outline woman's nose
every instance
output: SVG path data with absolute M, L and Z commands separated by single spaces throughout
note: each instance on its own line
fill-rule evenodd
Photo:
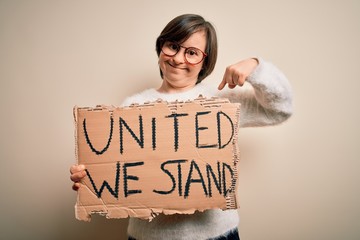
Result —
M 185 59 L 184 51 L 186 51 L 181 49 L 173 56 L 173 58 L 174 62 L 178 64 L 180 64 L 186 62 Z

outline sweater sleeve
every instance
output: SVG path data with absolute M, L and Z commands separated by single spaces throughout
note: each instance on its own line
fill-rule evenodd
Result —
M 259 64 L 253 72 L 247 79 L 247 83 L 243 87 L 239 87 L 232 90 L 228 89 L 219 92 L 220 97 L 227 97 L 232 102 L 241 102 L 240 115 L 240 127 L 253 127 L 279 124 L 288 119 L 292 114 L 292 93 L 290 85 L 284 74 L 272 64 L 267 62 L 262 59 L 259 59 Z

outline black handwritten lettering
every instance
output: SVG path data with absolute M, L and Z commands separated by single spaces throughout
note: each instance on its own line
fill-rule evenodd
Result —
M 218 160 L 217 165 L 217 167 L 218 179 L 217 179 L 215 174 L 212 168 L 208 163 L 206 166 L 206 171 L 208 182 L 208 187 L 209 197 L 212 197 L 212 192 L 211 181 L 210 176 L 211 176 L 213 180 L 216 187 L 220 194 L 222 194 L 221 183 L 222 179 L 220 167 L 220 163 Z M 225 178 L 225 176 L 222 177 Z
M 218 146 L 215 144 L 211 145 L 207 145 L 201 144 L 199 142 L 199 131 L 208 129 L 208 127 L 199 127 L 199 116 L 204 115 L 211 113 L 211 111 L 208 111 L 204 112 L 198 112 L 196 113 L 195 122 L 195 128 L 196 146 L 198 148 L 213 148 Z
M 203 177 L 200 170 L 198 166 L 194 160 L 192 160 L 191 163 L 189 172 L 185 188 L 184 196 L 186 199 L 189 195 L 191 183 L 201 183 L 204 191 L 205 195 L 208 196 L 208 194 Z M 195 168 L 199 176 L 199 178 L 197 179 L 195 178 L 194 180 L 193 175 L 193 169 Z
M 87 130 L 86 122 L 86 118 L 84 118 L 83 123 L 83 128 L 86 140 L 87 143 L 92 151 L 98 155 L 100 155 L 104 153 L 109 148 L 112 137 L 113 131 L 113 119 L 114 118 L 110 117 L 110 131 L 107 143 L 105 147 L 101 150 L 100 151 L 96 150 L 90 140 Z
M 208 198 L 220 195 L 226 197 L 235 190 L 234 168 L 229 162 L 216 161 L 228 152 L 218 151 L 221 155 L 217 155 L 217 149 L 222 149 L 230 145 L 233 140 L 236 128 L 230 116 L 219 110 L 211 111 L 211 108 L 206 108 L 205 111 L 186 113 L 167 113 L 159 117 L 144 115 L 144 122 L 142 115 L 135 115 L 135 121 L 122 115 L 116 115 L 115 120 L 110 115 L 110 131 L 107 139 L 107 130 L 101 136 L 100 144 L 94 141 L 94 131 L 89 130 L 93 125 L 90 118 L 84 118 L 82 124 L 84 135 L 88 148 L 85 143 L 86 154 L 93 154 L 94 164 L 103 163 L 99 160 L 109 157 L 103 155 L 106 151 L 113 153 L 115 149 L 117 155 L 112 162 L 116 164 L 116 171 L 113 165 L 110 171 L 111 177 L 103 179 L 94 179 L 94 176 L 102 176 L 86 169 L 86 173 L 91 183 L 92 191 L 99 198 L 110 195 L 117 199 L 143 193 L 149 193 L 149 189 L 142 189 L 142 180 L 146 182 L 134 168 L 143 166 L 145 160 L 155 160 L 150 166 L 151 171 L 158 171 L 160 181 L 167 181 L 165 185 L 156 185 L 159 180 L 155 180 L 150 192 L 156 194 L 177 196 L 186 200 L 199 194 Z M 203 159 L 203 151 L 198 149 L 214 148 L 215 152 L 212 151 L 208 154 L 215 154 L 207 159 Z M 181 145 L 185 141 L 192 141 L 185 146 L 193 146 L 187 155 Z M 144 161 L 132 162 L 127 162 L 132 159 L 138 159 L 140 155 L 145 155 Z M 113 130 L 119 128 L 119 135 L 115 133 L 113 138 Z M 154 164 L 160 164 L 160 169 L 153 169 Z M 159 163 L 170 156 L 176 158 Z M 137 149 L 144 149 L 148 151 L 136 153 Z M 124 150 L 134 151 L 124 156 Z M 173 136 L 167 132 L 173 128 Z M 121 166 L 118 156 L 130 159 L 121 159 Z M 180 137 L 191 135 L 187 140 Z M 185 131 L 188 131 L 185 135 L 180 135 Z M 153 152 L 151 151 L 164 151 L 161 153 Z M 188 117 L 191 113 L 191 119 L 182 117 Z M 111 142 L 117 141 L 119 145 Z M 170 142 L 163 145 L 164 141 Z M 178 156 L 181 152 L 185 155 Z M 174 144 L 172 149 L 172 139 Z M 198 150 L 198 155 L 194 154 Z M 80 156 L 88 156 L 84 154 Z M 166 156 L 171 151 L 172 153 Z
M 179 114 L 181 113 L 177 114 L 179 113 L 174 113 L 165 117 L 168 118 L 174 118 L 174 125 L 173 123 L 174 129 L 174 150 L 176 151 L 178 150 L 179 140 L 178 128 L 179 126 L 178 121 L 178 117 L 188 116 L 189 115 L 185 113 Z
M 107 181 L 104 181 L 99 190 L 98 189 L 95 184 L 93 179 L 90 173 L 87 169 L 85 170 L 87 175 L 89 178 L 92 186 L 98 198 L 101 198 L 104 188 L 107 188 L 111 195 L 113 195 L 117 200 L 119 196 L 119 187 L 120 169 L 120 164 L 118 161 L 116 164 L 116 168 L 115 185 L 115 189 L 112 189 Z
M 123 167 L 124 185 L 124 196 L 127 197 L 130 195 L 135 194 L 141 193 L 143 191 L 139 189 L 133 190 L 129 190 L 128 187 L 128 180 L 138 181 L 140 179 L 136 176 L 132 175 L 128 175 L 127 169 L 130 167 L 134 167 L 144 165 L 144 162 L 136 162 L 132 163 L 125 163 Z
M 234 135 L 234 125 L 231 119 L 228 115 L 221 111 L 220 110 L 217 114 L 217 120 L 218 138 L 218 143 L 219 149 L 225 148 L 230 142 Z M 222 146 L 221 133 L 221 120 L 220 115 L 222 115 L 226 117 L 230 123 L 231 127 L 232 133 L 228 141 L 228 142 L 223 145 Z
M 213 195 L 212 186 L 214 185 L 218 192 L 225 197 L 232 191 L 231 187 L 235 184 L 235 179 L 233 179 L 233 171 L 230 165 L 218 161 L 216 166 L 217 170 L 215 172 L 210 164 L 206 164 L 205 168 L 201 170 L 198 164 L 193 159 L 190 163 L 188 175 L 186 177 L 185 188 L 183 193 L 182 183 L 184 163 L 189 161 L 184 159 L 178 160 L 169 160 L 161 164 L 161 169 L 169 178 L 172 184 L 170 190 L 153 190 L 154 193 L 166 195 L 174 192 L 177 187 L 178 189 L 178 196 L 184 196 L 185 199 L 190 196 L 190 190 L 191 184 L 196 183 L 201 183 L 202 188 L 206 197 L 212 197 Z M 175 173 L 170 171 L 167 167 L 173 164 L 177 164 L 177 177 Z M 231 185 L 229 188 L 226 184 L 227 180 L 227 175 L 230 175 L 231 179 Z M 203 176 L 203 172 L 206 173 L 207 181 L 207 186 Z M 199 176 L 194 178 L 194 175 Z
M 159 190 L 153 190 L 153 192 L 160 194 L 169 194 L 173 192 L 175 190 L 176 186 L 176 181 L 174 176 L 169 170 L 165 168 L 166 165 L 171 164 L 176 164 L 177 162 L 178 178 L 178 190 L 179 196 L 182 196 L 182 176 L 181 163 L 183 163 L 187 161 L 182 159 L 180 160 L 169 160 L 161 164 L 161 170 L 165 173 L 170 177 L 172 183 L 172 187 L 171 189 L 167 191 Z
M 144 137 L 143 124 L 142 117 L 143 116 L 139 115 L 139 133 L 140 137 L 137 137 L 133 130 L 132 130 L 124 119 L 120 117 L 119 119 L 120 131 L 120 153 L 123 154 L 123 148 L 124 150 L 123 143 L 123 126 L 125 126 L 125 127 L 133 138 L 138 144 L 141 148 L 144 148 Z
M 156 150 L 156 118 L 152 118 L 152 146 L 153 150 Z
M 231 186 L 229 187 L 231 188 L 227 189 L 226 182 L 226 173 L 225 171 L 227 168 L 230 173 L 232 182 L 231 180 L 231 182 L 233 186 L 235 179 L 233 177 L 234 174 L 232 169 L 231 166 L 225 163 L 223 163 L 222 167 L 223 183 L 223 194 L 225 198 L 230 192 L 231 194 L 232 190 Z

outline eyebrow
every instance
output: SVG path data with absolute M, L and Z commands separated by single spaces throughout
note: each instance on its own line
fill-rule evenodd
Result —
M 193 46 L 188 47 L 184 46 L 178 42 L 176 41 L 168 40 L 168 42 L 176 43 L 177 44 L 181 47 L 188 49 L 189 48 L 194 48 L 199 50 L 205 53 L 206 47 L 206 45 L 204 50 L 202 50 L 200 49 L 202 48 Z

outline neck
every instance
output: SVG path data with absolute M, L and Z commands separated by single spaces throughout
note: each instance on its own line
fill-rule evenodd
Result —
M 163 81 L 161 86 L 157 89 L 158 92 L 163 93 L 179 93 L 187 91 L 195 87 L 196 84 L 191 83 L 191 84 L 180 86 L 172 85 L 165 81 Z

